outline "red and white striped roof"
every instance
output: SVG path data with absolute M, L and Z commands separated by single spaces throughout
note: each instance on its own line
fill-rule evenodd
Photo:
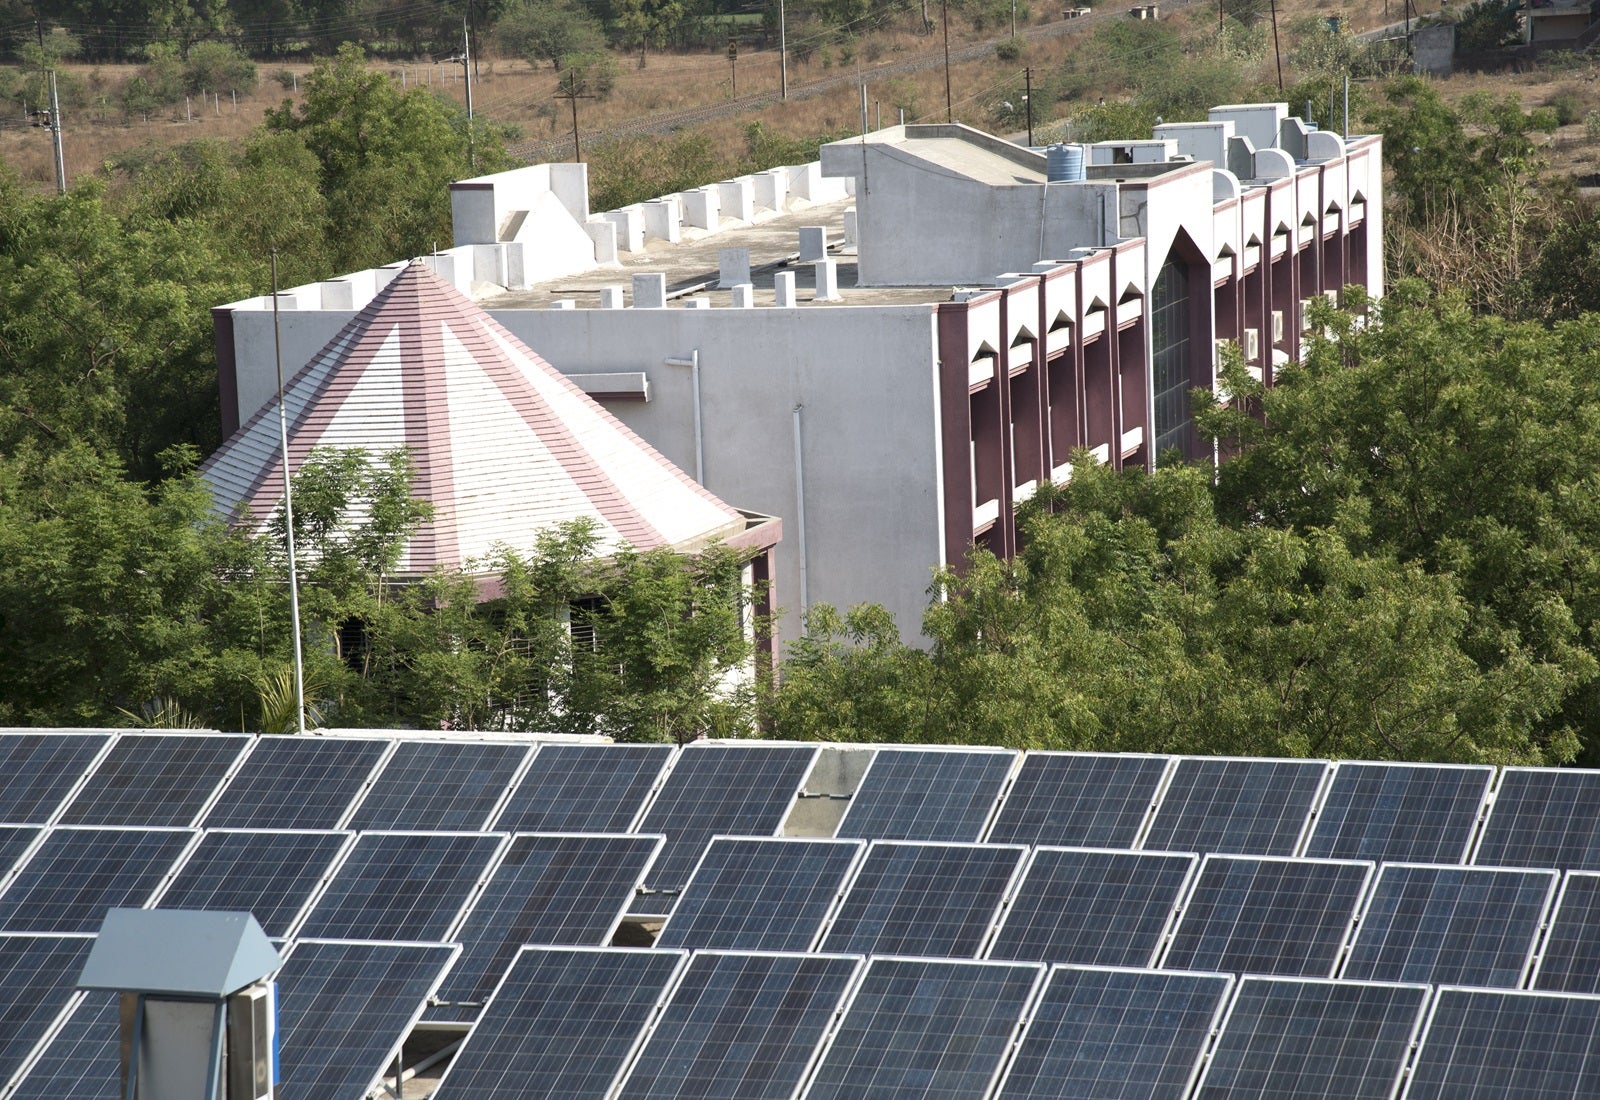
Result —
M 623 546 L 692 548 L 743 530 L 742 514 L 702 488 L 453 287 L 416 262 L 409 265 L 314 358 L 285 384 L 291 474 L 315 448 L 362 448 L 374 457 L 404 446 L 415 464 L 413 495 L 433 503 L 434 516 L 415 533 L 398 566 L 400 575 L 420 575 L 438 567 L 469 567 L 503 545 L 527 553 L 542 528 L 585 516 L 598 524 L 602 555 Z M 271 401 L 234 434 L 201 468 L 219 512 L 263 526 L 281 500 L 282 477 L 277 404 Z

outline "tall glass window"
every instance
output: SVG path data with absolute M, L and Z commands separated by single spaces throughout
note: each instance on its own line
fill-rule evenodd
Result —
M 1192 387 L 1190 372 L 1189 280 L 1185 266 L 1170 259 L 1159 272 L 1151 298 L 1151 316 L 1154 406 L 1155 457 L 1170 448 L 1184 449 L 1191 419 L 1189 391 Z

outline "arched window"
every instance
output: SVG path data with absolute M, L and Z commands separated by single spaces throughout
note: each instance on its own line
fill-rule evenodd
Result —
M 1153 368 L 1155 454 L 1157 458 L 1170 447 L 1184 451 L 1191 418 L 1189 392 L 1193 385 L 1190 375 L 1190 330 L 1189 277 L 1185 264 L 1176 259 L 1169 259 L 1160 270 L 1151 297 L 1152 364 Z

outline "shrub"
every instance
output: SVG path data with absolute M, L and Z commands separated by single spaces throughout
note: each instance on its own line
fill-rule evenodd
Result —
M 1556 123 L 1561 126 L 1574 124 L 1584 117 L 1584 103 L 1576 90 L 1569 87 L 1558 90 L 1547 99 L 1544 105 L 1554 111 Z
M 1012 62 L 1019 60 L 1023 55 L 1025 44 L 1022 39 L 1014 37 L 998 43 L 995 48 L 997 58 L 1003 61 Z
M 224 95 L 235 93 L 249 94 L 259 85 L 256 65 L 232 47 L 222 42 L 208 41 L 193 45 L 182 68 L 183 91 L 190 93 L 206 91 Z

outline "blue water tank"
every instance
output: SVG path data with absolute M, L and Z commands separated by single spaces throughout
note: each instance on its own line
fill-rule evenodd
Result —
M 1083 181 L 1086 177 L 1084 159 L 1084 151 L 1082 145 L 1057 143 L 1047 147 L 1047 181 L 1053 182 Z

